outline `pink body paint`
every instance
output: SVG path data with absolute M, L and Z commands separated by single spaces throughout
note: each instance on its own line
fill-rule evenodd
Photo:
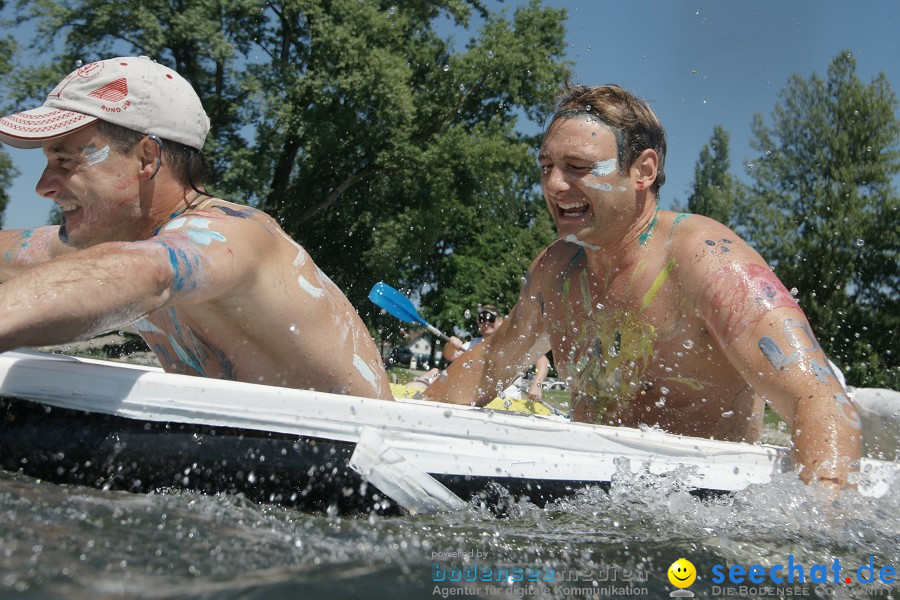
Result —
M 766 312 L 779 308 L 797 308 L 796 301 L 777 277 L 769 268 L 755 264 L 725 266 L 713 274 L 711 282 L 714 292 L 710 301 L 711 323 L 717 338 L 727 347 L 746 330 L 748 326 L 759 321 Z

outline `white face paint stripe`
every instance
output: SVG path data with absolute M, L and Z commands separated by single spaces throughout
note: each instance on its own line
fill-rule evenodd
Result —
M 612 158 L 607 160 L 597 162 L 592 166 L 591 174 L 595 176 L 605 176 L 612 173 L 616 170 L 617 158 Z
M 596 183 L 584 182 L 585 187 L 586 187 L 600 191 L 612 191 L 613 189 L 612 185 L 607 183 Z
M 325 296 L 325 290 L 322 289 L 315 286 L 304 277 L 301 274 L 298 278 L 298 283 L 302 289 L 314 297 L 319 298 Z
M 107 145 L 95 151 L 85 155 L 86 166 L 92 166 L 105 160 L 108 158 L 110 147 Z

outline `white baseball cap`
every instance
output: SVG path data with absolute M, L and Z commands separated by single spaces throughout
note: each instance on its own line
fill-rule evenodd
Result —
M 71 133 L 89 125 L 99 119 L 146 134 L 151 134 L 198 149 L 202 148 L 211 124 L 196 93 L 190 84 L 176 72 L 144 56 L 136 57 L 117 57 L 84 65 L 71 73 L 50 92 L 43 106 L 0 118 L 0 141 L 19 148 L 38 148 L 45 142 Z

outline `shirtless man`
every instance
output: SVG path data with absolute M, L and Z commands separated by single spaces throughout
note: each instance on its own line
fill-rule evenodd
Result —
M 193 88 L 175 72 L 144 57 L 122 57 L 89 64 L 73 72 L 51 92 L 43 107 L 0 118 L 0 140 L 20 148 L 42 148 L 48 162 L 35 190 L 60 206 L 61 226 L 0 232 L 0 346 L 0 350 L 81 340 L 132 323 L 150 345 L 166 371 L 208 377 L 392 399 L 377 348 L 351 304 L 305 252 L 266 213 L 209 196 L 201 187 L 206 173 L 201 151 L 210 123 Z
M 657 425 L 670 433 L 749 442 L 759 440 L 766 401 L 792 427 L 793 457 L 801 478 L 845 485 L 851 472 L 858 468 L 860 419 L 835 376 L 800 307 L 763 259 L 730 229 L 706 217 L 659 210 L 656 198 L 664 182 L 665 132 L 648 105 L 617 86 L 568 88 L 556 106 L 539 152 L 542 191 L 561 238 L 534 259 L 516 305 L 499 331 L 448 368 L 448 376 L 429 387 L 425 395 L 438 401 L 483 404 L 510 375 L 551 349 L 560 375 L 570 379 L 575 420 L 606 425 Z

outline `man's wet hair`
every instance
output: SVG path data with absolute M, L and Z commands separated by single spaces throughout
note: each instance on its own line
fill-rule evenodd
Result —
M 659 157 L 657 176 L 650 189 L 658 196 L 665 179 L 664 165 L 667 144 L 665 131 L 654 112 L 646 102 L 617 85 L 589 86 L 567 84 L 558 98 L 549 119 L 548 129 L 556 120 L 583 117 L 591 118 L 610 127 L 616 138 L 617 143 L 619 172 L 624 175 L 640 153 L 646 149 L 653 149 Z
M 205 194 L 206 192 L 198 188 L 205 184 L 209 176 L 209 169 L 205 158 L 201 150 L 176 142 L 164 139 L 162 143 L 164 160 L 178 182 L 191 188 L 198 192 Z M 146 134 L 101 120 L 96 120 L 98 131 L 109 140 L 113 149 L 120 154 L 130 151 Z

